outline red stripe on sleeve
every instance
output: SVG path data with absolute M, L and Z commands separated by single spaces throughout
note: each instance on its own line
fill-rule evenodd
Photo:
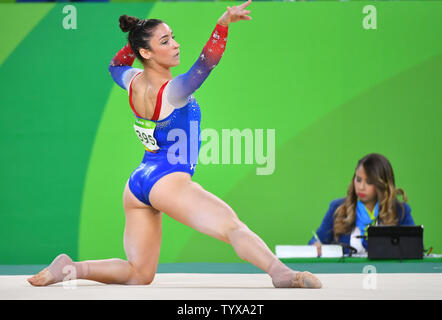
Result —
M 129 43 L 127 43 L 112 59 L 110 65 L 113 66 L 119 66 L 126 65 L 131 66 L 133 63 L 135 59 L 135 55 L 132 50 Z

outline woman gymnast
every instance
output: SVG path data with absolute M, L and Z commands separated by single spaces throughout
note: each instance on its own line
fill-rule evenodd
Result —
M 157 268 L 160 250 L 162 227 L 162 211 L 176 220 L 200 232 L 230 244 L 240 258 L 251 263 L 267 273 L 271 278 L 274 288 L 320 288 L 322 285 L 318 278 L 309 272 L 298 272 L 289 268 L 278 259 L 261 239 L 240 220 L 230 206 L 192 180 L 197 160 L 192 154 L 180 154 L 179 161 L 171 161 L 177 150 L 171 151 L 174 141 L 167 140 L 170 130 L 179 129 L 186 134 L 186 141 L 178 151 L 192 149 L 189 132 L 192 124 L 197 124 L 199 134 L 200 108 L 193 95 L 220 60 L 226 45 L 229 24 L 250 19 L 248 7 L 251 0 L 238 6 L 228 7 L 219 19 L 209 39 L 197 60 L 187 73 L 172 77 L 170 68 L 179 65 L 180 45 L 175 41 L 171 28 L 161 20 L 153 19 L 142 20 L 124 15 L 120 17 L 120 26 L 123 32 L 129 32 L 128 42 L 111 61 L 109 69 L 114 80 L 119 86 L 128 91 L 130 104 L 135 116 L 134 128 L 145 149 L 144 157 L 141 163 L 132 173 L 126 184 L 123 195 L 125 215 L 124 248 L 128 260 L 117 259 L 95 260 L 75 262 L 66 254 L 58 255 L 49 266 L 28 280 L 33 286 L 44 286 L 66 280 L 66 266 L 75 271 L 75 279 L 86 279 L 108 284 L 147 285 L 153 281 Z M 144 69 L 131 68 L 136 56 L 142 62 Z
M 333 200 L 320 226 L 316 232 L 316 236 L 311 238 L 309 244 L 317 246 L 319 255 L 321 255 L 321 244 L 339 243 L 344 245 L 344 253 L 349 253 L 352 247 L 358 253 L 365 253 L 367 248 L 367 242 L 364 236 L 368 227 L 372 225 L 414 225 L 414 221 L 411 215 L 411 210 L 407 203 L 407 195 L 402 189 L 396 188 L 394 174 L 391 164 L 387 158 L 379 154 L 372 153 L 365 156 L 358 161 L 354 174 L 347 191 L 347 197 Z M 402 195 L 405 203 L 397 201 L 397 195 Z

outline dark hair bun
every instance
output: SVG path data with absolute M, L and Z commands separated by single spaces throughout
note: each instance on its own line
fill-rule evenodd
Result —
M 137 23 L 141 20 L 135 17 L 125 15 L 121 15 L 119 19 L 120 27 L 123 32 L 128 32 L 132 30 L 137 24 Z

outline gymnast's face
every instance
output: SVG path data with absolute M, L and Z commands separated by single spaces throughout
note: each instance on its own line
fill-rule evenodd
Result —
M 355 174 L 354 183 L 355 191 L 358 197 L 364 204 L 369 203 L 376 202 L 377 195 L 375 186 L 373 181 L 370 181 L 367 176 L 364 168 L 361 164 L 357 169 Z
M 167 68 L 179 65 L 180 60 L 179 49 L 180 45 L 174 40 L 173 32 L 167 24 L 161 22 L 155 29 L 152 37 L 149 42 L 151 50 L 145 49 L 140 49 L 140 53 L 149 63 L 153 63 L 158 64 Z

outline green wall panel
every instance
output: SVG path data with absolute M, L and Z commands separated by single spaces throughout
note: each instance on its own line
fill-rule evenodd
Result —
M 354 2 L 255 2 L 251 6 L 253 20 L 230 25 L 226 51 L 220 63 L 195 95 L 201 107 L 203 129 L 214 129 L 220 136 L 223 129 L 256 130 L 275 129 L 275 169 L 272 175 L 256 175 L 257 162 L 242 164 L 199 164 L 193 179 L 209 191 L 226 201 L 248 225 L 274 249 L 275 244 L 305 244 L 318 226 L 331 200 L 344 196 L 357 160 L 369 152 L 383 153 L 392 161 L 398 185 L 407 192 L 415 221 L 425 226 L 425 245 L 441 252 L 442 240 L 438 234 L 442 221 L 436 210 L 442 205 L 436 193 L 441 176 L 441 106 L 442 32 L 442 2 L 392 2 L 358 1 Z M 1 107 L 0 112 L 1 181 L 0 228 L 0 264 L 41 264 L 49 262 L 57 253 L 66 252 L 76 259 L 125 258 L 123 247 L 124 214 L 122 198 L 125 183 L 143 157 L 143 149 L 132 129 L 133 116 L 126 91 L 114 84 L 107 70 L 110 59 L 127 41 L 118 26 L 118 16 L 125 14 L 146 18 L 160 18 L 169 24 L 181 46 L 181 64 L 171 71 L 175 75 L 186 72 L 196 60 L 225 7 L 236 3 L 221 2 L 137 3 L 77 4 L 78 30 L 65 30 L 62 26 L 64 4 L 47 6 L 27 5 L 20 8 L 8 4 L 10 12 L 17 10 L 27 17 L 35 10 L 38 14 L 24 25 L 17 38 L 1 34 L 7 44 L 0 52 Z M 229 245 L 198 233 L 164 215 L 162 248 L 159 262 L 238 262 L 235 252 Z M 375 5 L 377 9 L 377 30 L 362 29 L 364 5 Z

